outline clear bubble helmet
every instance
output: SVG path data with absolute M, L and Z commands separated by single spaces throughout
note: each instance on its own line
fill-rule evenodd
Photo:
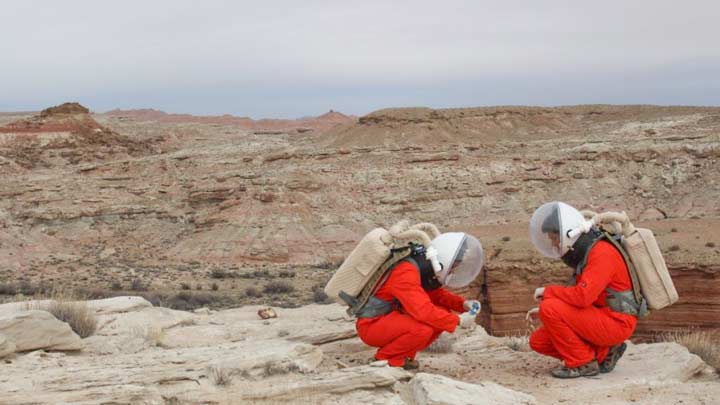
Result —
M 480 272 L 484 263 L 484 252 L 480 242 L 474 236 L 461 232 L 452 232 L 448 233 L 444 233 L 432 240 L 431 245 L 438 251 L 438 260 L 443 268 L 436 275 L 437 279 L 445 286 L 452 288 L 461 288 L 466 286 L 472 282 Z
M 582 214 L 575 208 L 563 202 L 554 201 L 544 204 L 537 209 L 532 216 L 529 227 L 529 235 L 532 242 L 536 249 L 542 254 L 547 257 L 554 258 L 560 258 L 566 254 L 581 235 L 568 236 L 568 232 L 579 227 L 584 221 Z

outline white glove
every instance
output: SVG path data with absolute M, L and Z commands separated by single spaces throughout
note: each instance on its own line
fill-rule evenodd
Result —
M 545 288 L 546 287 L 539 287 L 541 288 L 537 288 L 534 293 L 534 298 L 536 302 L 538 302 L 542 301 Z
M 463 307 L 465 310 L 473 315 L 477 315 L 479 312 L 481 308 L 481 304 L 479 301 L 475 300 L 465 300 L 463 304 Z
M 535 314 L 539 313 L 539 308 L 537 307 L 532 309 L 530 309 L 526 314 L 526 318 L 525 316 L 526 321 L 530 322 L 532 320 L 532 316 Z
M 462 329 L 470 329 L 474 328 L 477 324 L 476 323 L 476 319 L 475 315 L 471 314 L 468 312 L 461 314 L 459 316 L 460 319 L 459 326 Z

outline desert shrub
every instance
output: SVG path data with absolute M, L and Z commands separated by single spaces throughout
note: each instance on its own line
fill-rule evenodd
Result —
M 197 284 L 196 285 L 196 290 L 198 290 L 198 291 L 203 289 L 202 285 L 199 283 Z
M 116 296 L 119 293 L 109 291 L 105 289 L 97 288 L 87 289 L 89 288 L 79 288 L 75 290 L 75 296 L 82 299 L 87 300 L 91 300 L 109 298 Z
M 75 333 L 82 338 L 88 337 L 94 334 L 97 328 L 97 319 L 93 310 L 87 306 L 87 303 L 80 301 L 76 302 L 64 301 L 50 301 L 52 302 L 42 304 L 32 309 L 38 309 L 46 311 L 52 314 L 55 318 L 68 324 Z
M 170 298 L 167 294 L 159 292 L 152 291 L 138 294 L 147 300 L 154 306 L 165 307 L 169 307 L 168 302 Z
M 713 242 L 708 242 L 704 245 L 706 246 L 704 247 L 713 248 L 717 245 Z
M 219 289 L 219 285 L 216 283 L 212 283 L 211 288 L 214 291 L 218 291 Z
M 235 274 L 222 269 L 213 269 L 210 274 L 210 277 L 216 279 L 234 278 Z
M 504 242 L 507 242 L 511 240 L 511 237 L 509 236 L 504 236 L 500 239 Z
M 27 296 L 34 295 L 40 292 L 40 291 L 36 286 L 32 285 L 29 281 L 25 280 L 23 280 L 17 285 L 17 289 L 19 293 Z
M 184 282 L 180 284 L 181 289 L 184 290 L 190 290 L 191 288 L 190 284 Z
M 672 233 L 676 233 L 677 232 L 677 228 L 671 228 L 670 232 Z
M 679 245 L 673 245 L 668 248 L 668 251 L 672 252 L 679 251 L 680 249 Z
M 253 277 L 256 278 L 272 278 L 272 276 L 269 271 L 270 270 L 264 269 L 266 270 L 257 270 L 252 273 Z
M 330 303 L 329 302 L 329 298 L 325 292 L 324 289 L 324 285 L 320 284 L 318 284 L 313 287 L 313 302 L 320 304 Z
M 287 293 L 291 292 L 295 290 L 294 286 L 288 282 L 284 281 L 274 281 L 269 283 L 264 286 L 264 292 L 267 293 L 274 294 Z
M 182 310 L 191 310 L 205 306 L 213 302 L 213 296 L 208 293 L 194 293 L 187 291 L 181 291 L 174 296 L 168 299 L 165 303 L 167 307 Z
M 123 289 L 121 288 L 123 288 L 121 283 L 117 281 L 115 281 L 111 283 L 110 289 L 113 291 L 118 291 Z
M 136 291 L 147 291 L 147 287 L 140 278 L 136 278 L 132 280 L 131 285 L 131 290 Z
M 17 288 L 14 284 L 8 283 L 0 283 L 0 295 L 16 295 L 17 293 Z
M 249 287 L 245 289 L 245 295 L 248 297 L 258 297 L 262 296 L 262 293 L 257 289 L 253 287 Z
M 720 336 L 717 332 L 691 329 L 692 330 L 683 330 L 664 334 L 660 340 L 677 343 L 687 348 L 689 352 L 695 354 L 717 371 L 720 371 Z
M 284 271 L 280 271 L 278 275 L 279 275 L 280 278 L 294 278 L 296 275 L 297 274 L 293 271 L 288 271 L 282 270 Z

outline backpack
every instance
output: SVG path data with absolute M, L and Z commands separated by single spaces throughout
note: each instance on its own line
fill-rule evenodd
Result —
M 336 271 L 328 282 L 324 289 L 325 293 L 337 302 L 348 306 L 348 314 L 355 316 L 364 306 L 386 279 L 394 265 L 410 256 L 414 253 L 430 246 L 431 240 L 437 237 L 440 233 L 435 225 L 428 223 L 421 223 L 411 226 L 408 221 L 400 221 L 388 230 L 381 228 L 375 228 L 365 235 Z
M 679 297 L 652 230 L 634 227 L 625 212 L 609 212 L 598 214 L 591 211 L 582 211 L 583 215 L 602 228 L 609 235 L 607 239 L 619 250 L 626 262 L 630 275 L 633 287 L 633 294 L 636 304 L 642 304 L 642 300 L 646 301 L 647 307 L 652 310 L 658 310 L 671 305 L 677 301 Z M 609 229 L 602 226 L 607 225 Z

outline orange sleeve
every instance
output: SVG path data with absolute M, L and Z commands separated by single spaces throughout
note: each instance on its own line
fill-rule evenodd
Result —
M 598 242 L 591 250 L 588 256 L 587 264 L 582 274 L 577 281 L 575 286 L 567 287 L 556 285 L 546 286 L 543 294 L 544 298 L 557 298 L 568 304 L 581 308 L 589 307 L 596 301 L 602 292 L 606 289 L 612 278 L 616 269 L 617 260 L 616 256 L 618 254 L 614 247 L 606 242 Z
M 464 302 L 464 298 L 447 290 L 443 288 L 437 288 L 437 289 L 427 292 L 431 300 L 435 305 L 451 310 L 461 313 L 466 312 L 463 306 Z
M 455 314 L 435 305 L 426 291 L 422 288 L 419 273 L 416 267 L 407 262 L 403 262 L 394 269 L 386 283 L 393 297 L 397 299 L 400 303 L 405 312 L 417 320 L 435 328 L 449 332 L 454 332 L 459 322 L 459 317 Z

